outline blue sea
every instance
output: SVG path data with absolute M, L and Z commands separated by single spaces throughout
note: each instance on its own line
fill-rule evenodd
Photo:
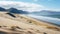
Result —
M 49 16 L 50 17 L 46 16 L 39 16 L 31 14 L 27 15 L 27 16 L 38 19 L 39 20 L 45 21 L 51 23 L 55 24 L 60 26 L 60 18 L 56 17 L 58 16 L 53 17 Z

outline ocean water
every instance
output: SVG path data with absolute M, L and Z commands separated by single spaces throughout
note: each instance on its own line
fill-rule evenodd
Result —
M 45 17 L 49 17 L 58 18 L 60 19 L 60 15 L 48 15 Z
M 58 18 L 56 17 L 58 16 L 54 17 L 56 16 L 53 17 L 49 16 L 51 17 L 47 16 L 49 17 L 45 16 L 39 16 L 30 14 L 26 16 L 32 17 L 43 21 L 44 21 L 55 24 L 60 26 L 60 19 Z

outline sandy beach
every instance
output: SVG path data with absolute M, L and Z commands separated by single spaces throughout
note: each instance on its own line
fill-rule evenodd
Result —
M 0 12 L 0 34 L 60 34 L 60 27 L 58 27 L 58 26 L 47 23 L 43 22 L 44 21 L 39 21 L 33 18 L 26 16 L 25 16 L 21 14 L 14 14 L 16 17 L 15 18 L 11 16 L 8 14 L 6 13 L 8 12 Z

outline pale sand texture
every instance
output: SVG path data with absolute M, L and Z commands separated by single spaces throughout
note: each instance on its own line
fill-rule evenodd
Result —
M 1 12 L 0 13 L 0 33 L 3 32 L 5 32 L 7 34 L 60 34 L 60 27 L 53 25 L 45 23 L 41 21 L 36 20 L 32 18 L 24 16 L 20 15 L 22 16 L 16 14 L 14 15 L 18 17 L 14 18 L 5 13 Z M 32 23 L 29 23 L 29 21 L 32 21 Z M 17 29 L 17 27 L 18 27 L 18 28 Z

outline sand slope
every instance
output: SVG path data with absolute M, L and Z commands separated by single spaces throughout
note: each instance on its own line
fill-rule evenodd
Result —
M 40 26 L 35 25 L 37 24 L 32 24 L 28 23 L 28 21 L 24 19 L 28 19 L 27 18 L 23 19 L 25 18 L 17 15 L 15 15 L 19 18 L 14 18 L 6 14 L 7 13 L 0 12 L 0 16 L 1 14 L 0 19 L 0 34 L 2 33 L 3 34 L 60 34 L 60 31 L 56 30 L 54 30 L 46 28 L 45 27 L 44 25 Z M 21 18 L 22 18 L 22 19 L 21 20 Z M 30 20 L 30 19 L 29 18 L 29 20 Z M 26 23 L 26 21 L 27 21 L 27 22 Z

